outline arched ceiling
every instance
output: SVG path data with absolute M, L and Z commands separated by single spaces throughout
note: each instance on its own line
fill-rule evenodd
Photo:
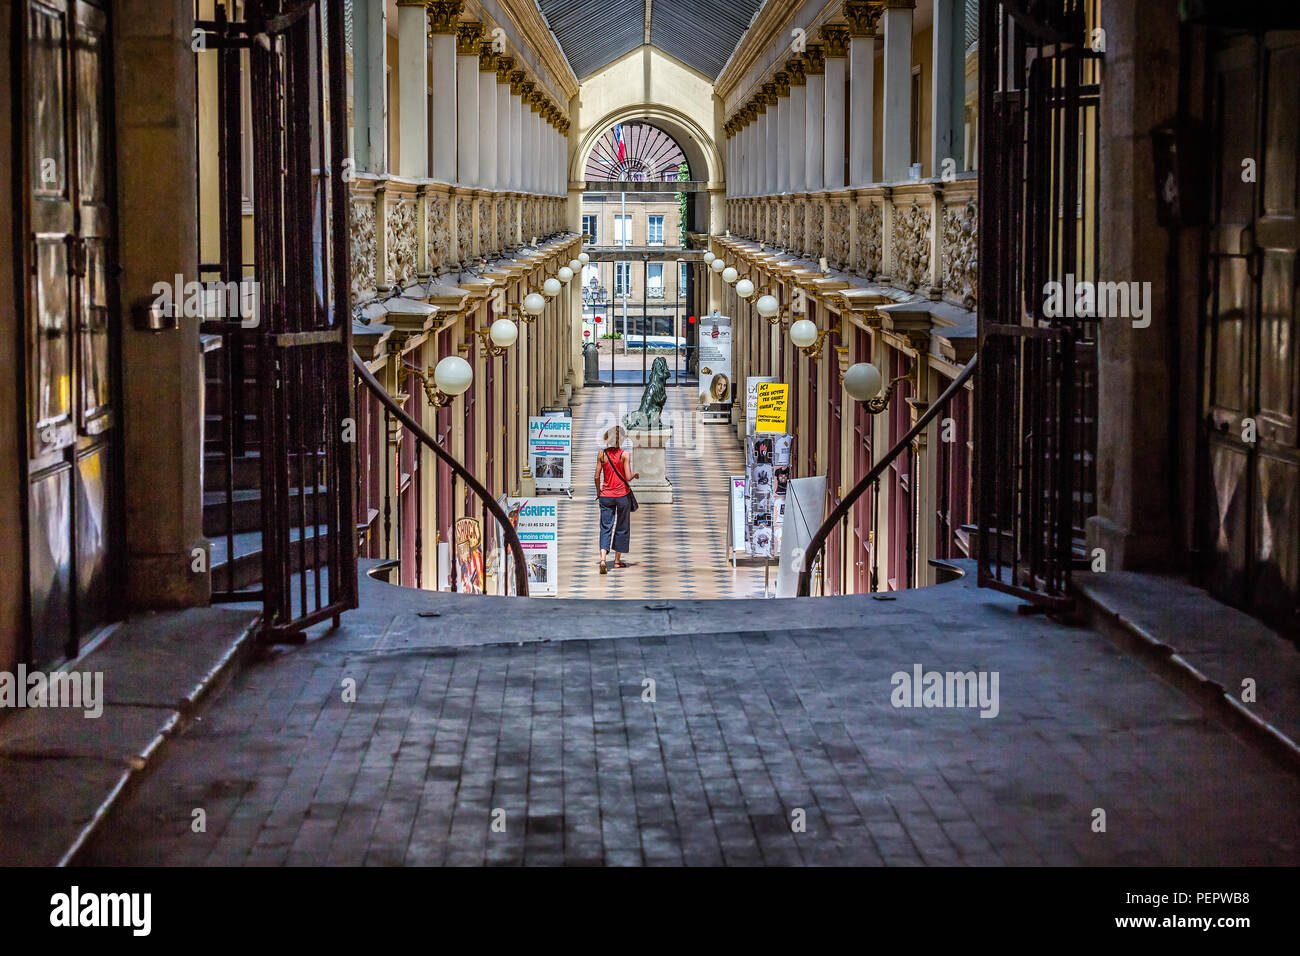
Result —
M 764 0 L 676 0 L 536 0 L 579 81 L 643 44 L 653 45 L 708 77 L 715 80 Z

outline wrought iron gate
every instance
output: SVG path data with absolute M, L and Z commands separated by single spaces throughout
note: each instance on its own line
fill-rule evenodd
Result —
M 241 404 L 246 360 L 255 363 L 255 433 L 260 473 L 263 627 L 267 639 L 298 639 L 303 629 L 356 606 L 355 459 L 347 239 L 345 47 L 342 0 L 229 0 L 217 4 L 215 20 L 197 23 L 219 58 L 221 261 L 213 270 L 226 282 L 255 281 L 256 319 L 205 324 L 205 329 L 226 339 L 226 444 L 232 456 L 242 449 L 250 423 Z M 245 149 L 251 158 L 252 270 L 245 265 L 241 236 L 246 196 L 241 198 Z M 246 88 L 250 106 L 241 111 Z
M 1057 301 L 1074 299 L 1074 282 L 1094 282 L 1098 248 L 1096 168 L 1101 59 L 1104 49 L 1097 0 L 985 0 L 980 5 L 979 38 L 980 76 L 979 127 L 980 158 L 979 343 L 982 370 L 976 386 L 978 432 L 976 463 L 979 584 L 1014 593 L 1041 607 L 1067 607 L 1071 564 L 1082 555 L 1084 521 L 1093 511 L 1096 435 L 1095 318 L 1049 308 L 1049 284 L 1056 283 Z

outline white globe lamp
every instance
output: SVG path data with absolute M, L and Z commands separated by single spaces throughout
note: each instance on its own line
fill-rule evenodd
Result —
M 590 259 L 589 254 L 585 252 L 581 252 L 578 256 L 578 260 L 581 265 L 585 265 L 589 263 Z
M 736 284 L 736 294 L 742 298 L 748 299 L 754 294 L 755 290 L 752 280 L 747 279 L 740 279 Z
M 579 259 L 576 258 L 571 260 L 568 264 L 569 269 L 575 274 L 580 272 L 583 264 Z
M 738 272 L 734 267 L 728 266 L 722 271 L 722 277 L 723 281 L 730 285 L 735 284 L 738 278 Z
M 523 311 L 534 316 L 539 315 L 546 310 L 546 299 L 543 295 L 536 292 L 530 292 L 524 299 L 522 303 Z
M 759 297 L 756 303 L 756 308 L 759 314 L 764 318 L 770 319 L 778 314 L 780 310 L 780 306 L 774 295 L 766 294 Z
M 546 279 L 543 285 L 543 291 L 546 297 L 552 298 L 558 295 L 562 289 L 562 285 L 556 277 L 551 277 Z
M 790 338 L 795 345 L 801 348 L 805 348 L 814 344 L 817 340 L 818 330 L 814 322 L 806 318 L 798 320 L 791 325 L 789 330 Z
M 566 266 L 561 266 L 557 273 L 557 278 L 563 283 L 567 284 L 573 277 L 575 271 Z
M 846 393 L 853 399 L 860 402 L 868 401 L 878 396 L 883 386 L 883 377 L 879 370 L 870 363 L 856 363 L 846 370 L 843 379 L 843 386 Z
M 508 348 L 516 342 L 518 335 L 518 328 L 515 322 L 504 318 L 495 320 L 489 330 L 490 339 L 494 345 L 503 348 Z
M 706 264 L 710 265 L 716 258 L 715 254 L 711 251 L 706 251 L 703 255 L 703 260 Z
M 472 368 L 468 362 L 458 356 L 448 356 L 440 360 L 434 370 L 434 383 L 438 390 L 448 396 L 456 396 L 464 393 L 471 386 L 473 375 Z
M 725 268 L 725 264 L 722 258 L 716 256 L 710 264 L 710 268 L 716 273 L 721 274 Z

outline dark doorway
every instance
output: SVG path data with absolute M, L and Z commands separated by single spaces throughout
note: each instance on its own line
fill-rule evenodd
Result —
M 83 0 L 29 0 L 24 9 L 21 72 L 21 203 L 24 226 L 24 278 L 25 419 L 27 442 L 27 554 L 31 644 L 27 656 L 40 665 L 76 655 L 83 639 L 115 617 L 121 516 L 119 469 L 118 338 L 113 305 L 113 221 L 111 151 L 109 26 L 105 11 Z
M 1300 625 L 1300 361 L 1297 351 L 1297 246 L 1300 242 L 1300 128 L 1300 31 L 1272 31 L 1226 37 L 1212 54 L 1213 138 L 1218 156 L 1214 211 L 1207 254 L 1209 289 L 1204 340 L 1205 403 L 1202 436 L 1207 471 L 1198 528 L 1207 554 L 1205 585 L 1216 595 L 1293 634 Z M 1243 161 L 1255 161 L 1254 181 L 1243 174 Z

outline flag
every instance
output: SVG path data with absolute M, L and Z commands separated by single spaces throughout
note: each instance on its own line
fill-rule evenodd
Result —
M 616 124 L 614 128 L 614 135 L 616 147 L 617 160 L 621 163 L 626 157 L 626 149 L 621 124 Z

